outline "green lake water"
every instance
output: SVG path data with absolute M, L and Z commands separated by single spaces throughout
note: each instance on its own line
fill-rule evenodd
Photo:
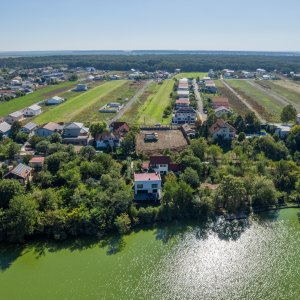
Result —
M 298 209 L 287 209 L 279 212 L 266 213 L 249 221 L 231 222 L 219 221 L 203 225 L 195 224 L 189 225 L 177 223 L 147 230 L 140 230 L 120 239 L 114 238 L 98 243 L 84 240 L 61 243 L 31 243 L 23 247 L 9 246 L 0 247 L 0 300 L 28 299 L 32 300 L 39 299 L 181 299 L 256 299 L 300 299 L 300 223 L 297 216 Z

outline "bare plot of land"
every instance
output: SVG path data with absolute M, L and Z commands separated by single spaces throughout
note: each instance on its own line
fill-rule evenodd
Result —
M 235 112 L 242 116 L 245 116 L 248 112 L 252 111 L 236 94 L 225 85 L 223 83 L 221 80 L 215 80 L 216 85 L 218 89 L 218 93 L 222 96 L 227 97 L 229 100 L 229 104 L 231 109 Z
M 137 153 L 142 153 L 148 155 L 158 154 L 162 154 L 164 150 L 169 149 L 173 151 L 181 151 L 187 147 L 188 143 L 186 139 L 182 134 L 181 130 L 159 130 L 155 131 L 158 135 L 158 141 L 154 142 L 145 142 L 144 137 L 146 133 L 150 134 L 153 133 L 153 130 L 143 130 L 137 135 L 136 144 L 136 149 Z

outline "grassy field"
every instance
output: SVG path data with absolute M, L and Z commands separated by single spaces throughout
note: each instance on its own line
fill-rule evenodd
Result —
M 64 82 L 60 84 L 56 85 L 47 86 L 36 91 L 32 93 L 19 98 L 14 99 L 10 101 L 4 103 L 0 103 L 0 117 L 6 116 L 7 115 L 18 110 L 24 109 L 25 108 L 35 103 L 56 95 L 60 95 L 64 93 L 76 85 L 76 83 L 67 81 L 69 82 Z
M 156 84 L 152 87 L 153 89 L 151 94 L 147 98 L 143 105 L 139 111 L 139 118 L 137 119 L 137 123 L 142 124 L 146 123 L 147 124 L 154 124 L 158 123 L 165 124 L 170 124 L 172 117 L 167 118 L 163 118 L 163 111 L 171 102 L 170 93 L 173 91 L 174 81 L 171 79 L 163 81 L 163 84 Z
M 229 100 L 229 104 L 231 109 L 235 112 L 242 116 L 244 116 L 250 111 L 248 107 L 233 93 L 226 87 L 222 84 L 221 80 L 214 80 L 215 83 L 218 89 L 218 95 L 220 96 L 227 97 Z
M 289 81 L 278 80 L 276 81 L 256 81 L 256 83 L 267 89 L 269 89 L 274 92 L 286 98 L 292 104 L 298 106 L 300 106 L 300 86 L 298 85 L 293 84 L 291 85 Z
M 65 122 L 77 120 L 78 121 L 90 121 L 90 117 L 95 112 L 92 110 L 97 110 L 103 105 L 104 105 L 107 98 L 105 98 L 107 95 L 123 85 L 127 85 L 125 84 L 129 81 L 123 80 L 119 80 L 115 81 L 110 81 L 105 83 L 86 92 L 74 97 L 46 112 L 34 118 L 34 122 L 41 124 L 52 121 L 55 122 Z M 114 99 L 110 99 L 109 102 L 116 100 Z
M 232 87 L 242 96 L 248 100 L 251 106 L 258 111 L 260 115 L 268 121 L 276 122 L 280 120 L 280 114 L 284 106 L 277 102 L 269 96 L 268 96 L 263 92 L 252 86 L 244 80 L 237 80 L 233 79 L 231 80 L 227 80 L 228 84 Z
M 180 73 L 176 75 L 175 74 L 175 78 L 179 79 L 182 78 L 195 78 L 200 77 L 200 79 L 209 75 L 208 74 L 207 72 L 183 72 L 181 73 Z
M 159 87 L 157 83 L 153 82 L 148 86 L 144 92 L 131 106 L 122 117 L 119 121 L 124 121 L 131 124 L 137 124 L 138 119 L 140 118 L 142 109 L 145 102 L 147 101 L 148 97 L 153 96 L 158 91 Z

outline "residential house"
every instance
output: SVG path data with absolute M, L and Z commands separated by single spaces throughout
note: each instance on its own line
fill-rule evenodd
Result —
M 217 118 L 219 118 L 224 115 L 227 115 L 228 116 L 232 114 L 232 112 L 227 108 L 223 106 L 218 106 L 220 107 L 217 107 L 214 111 Z
M 63 102 L 64 102 L 64 98 L 58 96 L 54 96 L 54 97 L 47 99 L 45 102 L 46 105 L 57 105 Z
M 138 173 L 134 174 L 134 193 L 135 199 L 136 201 L 153 200 L 159 200 L 161 197 L 161 178 L 159 173 Z
M 45 157 L 39 156 L 35 156 L 37 157 L 32 157 L 29 162 L 30 167 L 31 167 L 35 169 L 41 169 L 43 166 L 45 159 Z
M 229 109 L 229 102 L 228 98 L 224 97 L 221 97 L 217 96 L 212 98 L 212 105 L 214 109 L 216 109 L 220 107 L 226 107 L 224 108 Z
M 189 107 L 190 105 L 190 100 L 187 98 L 180 98 L 176 100 L 175 104 L 175 108 L 178 109 L 182 107 Z
M 30 122 L 25 125 L 21 127 L 20 132 L 24 133 L 29 134 L 33 133 L 38 127 L 38 125 L 32 122 Z
M 177 97 L 180 98 L 189 98 L 189 91 L 187 90 L 178 90 L 177 93 Z
M 21 111 L 17 111 L 15 112 L 14 112 L 8 115 L 5 119 L 6 122 L 11 125 L 15 122 L 17 121 L 19 122 L 23 120 L 24 118 L 23 112 Z
M 236 133 L 236 132 L 235 128 L 223 120 L 222 119 L 218 119 L 209 129 L 209 132 L 214 140 L 219 139 L 217 138 L 222 138 L 225 140 L 231 140 L 235 137 Z
M 9 135 L 11 131 L 11 125 L 4 121 L 5 122 L 1 122 L 0 125 L 0 137 L 5 137 L 9 136 Z
M 196 122 L 197 118 L 197 114 L 196 110 L 191 107 L 180 107 L 173 115 L 173 121 L 172 119 L 173 124 L 185 124 L 185 123 L 189 124 L 193 124 Z
M 5 173 L 4 178 L 11 179 L 15 179 L 19 181 L 20 183 L 25 184 L 32 179 L 32 168 L 28 166 L 21 163 L 14 168 L 6 174 Z
M 48 122 L 50 123 L 47 123 L 43 126 L 37 129 L 36 131 L 36 135 L 42 137 L 47 137 L 57 132 L 60 133 L 62 132 L 63 126 L 59 124 L 52 122 Z
M 161 155 L 162 156 L 151 156 L 150 159 L 149 165 L 149 169 L 154 171 L 157 173 L 162 174 L 166 174 L 171 171 L 176 172 L 180 171 L 180 168 L 178 164 L 174 163 L 172 163 L 171 159 L 169 156 L 165 156 Z
M 124 134 L 124 135 L 129 132 L 129 125 L 125 122 L 112 122 L 109 127 L 111 131 L 116 131 L 120 133 L 120 134 Z
M 23 112 L 23 113 L 25 117 L 29 117 L 38 115 L 42 113 L 42 110 L 40 106 L 36 104 L 34 104 L 29 107 L 24 109 Z
M 274 124 L 275 126 L 275 133 L 276 133 L 282 138 L 286 137 L 289 133 L 291 129 L 291 126 L 288 125 Z
M 123 139 L 123 138 L 120 134 L 115 131 L 108 131 L 110 132 L 105 132 L 95 139 L 96 143 L 96 148 L 105 148 L 109 147 L 113 149 L 119 147 Z
M 88 144 L 89 136 L 89 128 L 85 127 L 83 123 L 76 122 L 72 122 L 65 125 L 63 129 L 63 138 L 62 142 L 66 144 L 82 145 L 86 145 Z

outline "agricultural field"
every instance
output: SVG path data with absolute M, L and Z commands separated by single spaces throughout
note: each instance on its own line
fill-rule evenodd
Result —
M 183 72 L 181 73 L 180 73 L 176 75 L 175 76 L 176 79 L 187 78 L 195 78 L 195 80 L 198 76 L 200 79 L 209 75 L 208 74 L 207 72 Z
M 171 78 L 170 80 L 166 80 L 161 84 L 155 83 L 155 85 L 151 86 L 151 94 L 147 98 L 143 105 L 138 111 L 139 118 L 137 120 L 137 124 L 154 124 L 158 123 L 165 124 L 170 124 L 172 116 L 171 115 L 167 118 L 163 118 L 163 113 L 166 107 L 171 104 L 170 94 L 173 90 L 174 82 Z
M 153 82 L 145 89 L 145 90 L 142 95 L 138 97 L 136 101 L 131 105 L 125 113 L 120 120 L 132 124 L 136 124 L 138 119 L 140 118 L 141 112 L 142 109 L 144 104 L 150 96 L 153 96 L 157 91 L 159 87 L 157 83 Z
M 215 83 L 218 89 L 218 95 L 221 96 L 227 97 L 229 100 L 229 104 L 231 109 L 235 112 L 242 116 L 244 116 L 251 111 L 235 94 L 226 87 L 224 86 L 220 80 L 214 80 Z
M 145 142 L 144 139 L 145 133 L 153 133 L 153 130 L 143 130 L 137 135 L 136 142 L 136 149 L 137 153 L 141 153 L 147 155 L 161 154 L 164 150 L 169 149 L 172 151 L 178 151 L 178 152 L 183 150 L 187 147 L 188 143 L 181 130 L 159 130 L 155 131 L 158 136 L 158 140 L 155 142 Z
M 288 103 L 293 105 L 299 112 L 300 110 L 300 85 L 294 84 L 293 82 L 280 80 L 275 80 L 277 81 L 255 81 L 256 84 L 258 84 L 268 92 L 273 93 L 283 98 Z
M 264 92 L 254 87 L 244 80 L 231 79 L 226 81 L 229 85 L 237 91 L 237 93 L 247 100 L 250 105 L 266 120 L 272 122 L 276 122 L 280 121 L 280 114 L 284 105 L 268 95 Z
M 272 82 L 274 83 L 274 84 L 282 87 L 292 91 L 298 94 L 300 94 L 300 83 L 295 81 L 287 80 L 277 80 Z
M 47 86 L 22 97 L 16 98 L 9 101 L 8 102 L 0 103 L 0 117 L 3 117 L 11 113 L 25 108 L 33 104 L 51 97 L 57 95 L 61 95 L 67 91 L 71 89 L 78 83 L 74 82 L 71 82 L 67 81 L 59 84 Z
M 107 82 L 86 92 L 74 97 L 59 105 L 54 107 L 46 112 L 34 118 L 34 122 L 41 124 L 52 121 L 54 122 L 83 121 L 94 121 L 94 116 L 97 115 L 99 108 L 108 102 L 113 102 L 115 99 L 105 97 L 120 87 L 127 84 L 129 82 L 125 80 L 116 80 Z

